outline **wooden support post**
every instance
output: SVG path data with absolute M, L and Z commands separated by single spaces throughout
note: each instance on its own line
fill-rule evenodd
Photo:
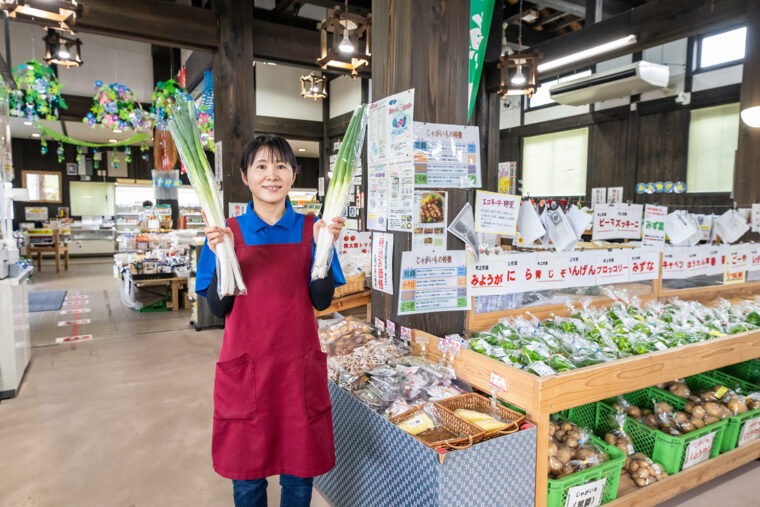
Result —
M 221 143 L 221 150 L 217 150 L 215 156 L 221 158 L 222 168 L 224 207 L 223 213 L 228 214 L 229 202 L 249 202 L 251 193 L 246 186 L 242 184 L 239 166 L 244 144 L 254 137 L 256 112 L 255 103 L 255 80 L 254 71 L 252 3 L 232 0 L 215 0 L 214 6 L 219 22 L 220 45 L 214 59 L 215 140 Z
M 750 128 L 744 122 L 740 120 L 738 147 L 737 146 L 733 197 L 739 206 L 744 207 L 760 201 L 760 171 L 758 171 L 757 162 L 760 158 L 760 128 Z M 740 110 L 760 105 L 760 88 L 758 84 L 760 77 L 760 2 L 749 2 L 749 7 L 746 19 L 747 31 L 740 104 Z
M 532 412 L 528 411 L 527 416 L 528 420 L 536 424 L 537 429 L 536 436 L 536 466 L 535 489 L 536 493 L 535 504 L 536 507 L 545 507 L 547 499 L 548 477 L 548 448 L 550 413 Z
M 418 121 L 466 125 L 467 121 L 468 88 L 467 83 L 468 69 L 469 1 L 420 0 L 409 2 L 392 2 L 388 0 L 373 0 L 372 5 L 373 26 L 372 35 L 373 59 L 372 66 L 372 101 L 412 88 L 416 89 L 413 120 Z M 397 315 L 398 290 L 394 290 L 394 295 L 388 299 L 383 292 L 372 291 L 372 315 L 383 319 L 387 316 L 401 325 L 426 330 L 437 335 L 462 332 L 465 312 L 447 312 L 415 315 L 399 319 Z M 393 280 L 397 283 L 400 278 L 401 253 L 411 248 L 410 233 L 394 233 Z M 449 200 L 449 222 L 453 219 L 467 200 L 467 190 L 448 188 Z M 448 249 L 463 249 L 463 243 L 449 234 Z

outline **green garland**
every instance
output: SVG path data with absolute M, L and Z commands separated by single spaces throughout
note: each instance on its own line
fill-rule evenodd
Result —
M 35 122 L 34 127 L 40 132 L 42 137 L 53 139 L 62 142 L 79 146 L 83 146 L 95 148 L 102 148 L 126 146 L 139 143 L 150 138 L 150 134 L 141 133 L 137 133 L 125 140 L 115 143 L 108 143 L 104 144 L 92 143 L 78 140 L 57 132 L 45 126 L 38 122 Z

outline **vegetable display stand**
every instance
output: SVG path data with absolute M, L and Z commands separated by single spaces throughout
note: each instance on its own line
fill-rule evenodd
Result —
M 743 362 L 723 368 L 720 370 L 726 373 L 747 382 L 760 385 L 760 360 L 756 359 L 753 359 L 748 361 Z
M 415 506 L 507 505 L 522 506 L 532 505 L 534 501 L 534 483 L 536 428 L 531 428 L 478 443 L 469 448 L 441 454 L 392 424 L 388 419 L 372 410 L 330 381 L 329 387 L 333 408 L 333 423 L 337 465 L 328 473 L 315 478 L 315 486 L 335 507 L 372 506 Z
M 536 504 L 541 507 L 546 506 L 548 463 L 547 458 L 550 414 L 662 383 L 755 358 L 760 357 L 760 330 L 738 334 L 617 360 L 552 375 L 540 377 L 464 348 L 455 359 L 454 366 L 457 376 L 483 391 L 491 392 L 491 374 L 503 377 L 507 387 L 507 392 L 498 392 L 497 396 L 507 402 L 526 410 L 528 420 L 537 425 Z M 413 333 L 413 350 L 419 353 L 421 341 L 425 343 L 426 356 L 435 362 L 440 361 L 441 353 L 438 349 L 439 338 L 416 329 Z M 760 449 L 753 444 L 748 444 L 747 449 Z M 642 489 L 650 489 L 662 483 L 658 483 Z M 722 456 L 708 461 L 710 463 L 722 458 Z M 530 308 L 531 313 L 536 314 L 535 308 Z M 678 477 L 686 472 L 681 472 L 673 477 Z M 672 484 L 670 477 L 666 481 Z

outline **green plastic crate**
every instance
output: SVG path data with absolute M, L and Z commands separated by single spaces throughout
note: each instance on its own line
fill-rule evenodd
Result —
M 621 471 L 625 463 L 626 455 L 617 448 L 609 445 L 599 438 L 592 436 L 591 441 L 609 455 L 610 459 L 606 462 L 568 476 L 561 479 L 548 479 L 547 507 L 564 507 L 567 499 L 568 490 L 573 487 L 582 485 L 605 478 L 605 484 L 602 496 L 602 504 L 610 502 L 616 499 Z M 559 420 L 568 419 L 562 416 L 557 416 Z
M 754 384 L 743 380 L 718 370 L 707 372 L 699 376 L 701 380 L 698 388 L 700 391 L 710 389 L 716 384 L 720 384 L 739 393 L 744 394 L 760 391 L 760 387 Z M 760 408 L 753 410 L 749 410 L 741 415 L 728 417 L 723 437 L 721 452 L 726 452 L 734 449 L 737 447 L 742 428 L 745 423 L 750 420 L 760 416 Z M 692 388 L 687 381 L 687 384 L 691 390 Z
M 146 313 L 155 312 L 168 311 L 169 309 L 167 305 L 167 300 L 161 300 L 153 304 L 142 308 L 137 310 L 138 313 Z
M 747 361 L 722 368 L 719 370 L 721 371 L 745 381 L 760 385 L 760 360 L 756 359 Z
M 680 471 L 683 465 L 686 449 L 689 443 L 715 431 L 716 434 L 710 454 L 711 458 L 717 456 L 720 452 L 726 421 L 721 421 L 681 436 L 673 436 L 651 428 L 627 416 L 624 430 L 632 438 L 635 450 L 648 456 L 654 461 L 660 464 L 667 473 L 671 475 Z M 653 409 L 652 398 L 657 402 L 666 402 L 678 410 L 683 410 L 686 401 L 660 389 L 650 387 L 641 390 L 628 393 L 622 396 L 632 404 L 643 409 Z M 616 401 L 617 397 L 598 403 L 597 420 L 597 434 L 602 434 L 613 429 L 614 421 L 609 417 L 614 411 L 611 405 Z
M 598 437 L 603 437 L 604 434 L 597 433 L 596 423 L 597 411 L 597 402 L 593 402 L 588 404 L 566 410 L 562 415 L 579 426 L 589 428 L 596 433 Z

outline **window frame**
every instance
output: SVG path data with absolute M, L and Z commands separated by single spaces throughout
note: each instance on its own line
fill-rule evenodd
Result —
M 518 191 L 524 198 L 539 199 L 545 198 L 552 199 L 562 197 L 586 197 L 588 193 L 590 154 L 590 145 L 591 125 L 584 125 L 575 127 L 557 130 L 526 136 L 520 136 L 519 143 L 519 157 L 517 174 L 518 184 Z M 554 195 L 548 194 L 527 194 L 524 188 L 525 145 L 526 138 L 555 134 L 559 134 L 570 131 L 575 131 L 577 130 L 586 130 L 586 151 L 585 186 L 581 193 L 563 193 Z
M 550 79 L 545 79 L 543 83 L 539 80 L 536 90 L 541 87 L 541 85 L 549 81 L 557 81 L 563 78 L 576 75 L 589 70 L 591 76 L 595 73 L 595 66 L 585 68 L 577 69 L 557 76 Z M 524 106 L 524 111 L 527 112 L 535 111 L 551 107 L 564 105 L 555 101 L 530 108 L 530 98 L 526 95 L 523 102 Z M 572 108 L 577 106 L 568 106 Z M 587 75 L 582 77 L 588 77 Z
M 46 176 L 57 176 L 58 180 L 58 192 L 59 200 L 29 199 L 23 202 L 59 204 L 63 202 L 63 182 L 62 173 L 57 171 L 22 170 L 22 180 L 23 188 L 27 188 L 27 175 L 32 174 L 39 175 L 42 179 Z
M 720 191 L 688 191 L 688 184 L 689 158 L 689 152 L 691 140 L 691 129 L 692 115 L 695 111 L 724 106 L 732 104 L 741 104 L 733 100 L 731 101 L 711 104 L 698 107 L 689 108 L 689 123 L 686 147 L 686 156 L 683 180 L 686 185 L 686 189 L 683 194 L 699 197 L 724 196 L 732 196 L 735 188 L 736 166 L 736 156 L 734 156 L 732 171 L 732 184 L 730 190 Z M 739 124 L 738 129 L 741 130 L 741 120 L 739 117 Z
M 692 64 L 691 75 L 696 74 L 714 71 L 743 64 L 746 58 L 746 42 L 745 45 L 745 57 L 738 59 L 725 62 L 707 67 L 701 67 L 702 48 L 704 39 L 710 37 L 733 31 L 742 28 L 746 28 L 747 24 L 738 24 L 726 29 L 721 29 L 703 33 L 694 37 L 695 41 L 695 58 Z

